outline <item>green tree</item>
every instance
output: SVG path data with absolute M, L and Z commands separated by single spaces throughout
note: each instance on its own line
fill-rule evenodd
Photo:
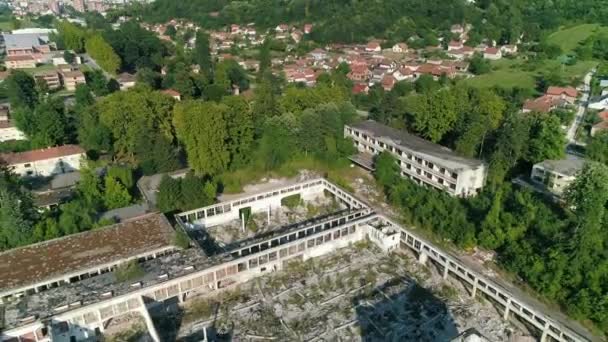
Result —
M 396 184 L 400 177 L 400 171 L 399 166 L 396 159 L 389 153 L 385 151 L 380 154 L 375 158 L 374 163 L 375 167 L 374 176 L 380 185 L 386 188 L 390 188 Z
M 202 30 L 198 30 L 196 36 L 196 40 L 195 47 L 193 52 L 193 56 L 194 60 L 200 67 L 200 71 L 207 80 L 210 80 L 212 77 L 213 63 L 211 58 L 209 38 L 208 34 Z
M 608 164 L 608 132 L 600 132 L 592 138 L 590 143 L 586 146 L 586 155 L 588 159 L 606 164 Z
M 78 53 L 84 52 L 85 44 L 87 33 L 85 29 L 81 27 L 67 21 L 59 21 L 56 25 L 59 34 L 66 49 L 72 50 Z
M 113 140 L 113 147 L 116 158 L 131 163 L 136 163 L 140 160 L 136 153 L 141 140 L 149 138 L 151 132 L 158 132 L 169 141 L 173 141 L 174 137 L 173 127 L 171 123 L 174 100 L 166 96 L 158 96 L 156 92 L 146 86 L 138 86 L 128 90 L 114 93 L 97 102 L 95 108 L 99 113 L 99 121 L 111 131 Z
M 470 61 L 469 69 L 472 73 L 476 75 L 480 75 L 485 74 L 491 71 L 491 66 L 489 61 L 479 54 L 476 54 Z
M 558 117 L 552 116 L 538 116 L 533 122 L 531 129 L 530 139 L 527 160 L 532 163 L 536 163 L 548 159 L 559 159 L 563 157 L 565 152 L 566 139 Z
M 113 74 L 120 70 L 121 64 L 121 60 L 119 56 L 115 53 L 112 47 L 102 36 L 97 34 L 87 39 L 85 46 L 87 52 L 99 65 L 102 68 L 107 72 Z
M 4 250 L 29 243 L 32 239 L 33 227 L 38 215 L 34 208 L 30 195 L 22 190 L 18 180 L 4 165 L 0 170 L 0 250 Z
M 120 182 L 116 179 L 108 175 L 105 178 L 105 186 L 104 197 L 103 197 L 106 208 L 111 209 L 119 208 L 124 207 L 129 205 L 131 201 L 131 196 L 127 188 Z
M 262 78 L 262 80 L 254 90 L 253 110 L 253 117 L 256 129 L 260 131 L 267 117 L 271 117 L 279 114 L 278 107 L 278 101 L 271 82 L 271 75 Z
M 271 41 L 268 37 L 260 47 L 259 52 L 258 58 L 259 62 L 259 69 L 258 73 L 260 78 L 264 78 L 265 72 L 271 68 L 271 56 L 270 47 Z
M 447 132 L 451 130 L 458 116 L 456 109 L 456 104 L 454 96 L 446 90 L 431 93 L 427 93 L 416 95 L 412 95 L 406 98 L 406 107 L 410 115 L 413 128 L 424 137 L 434 142 L 439 141 Z
M 224 119 L 227 125 L 227 137 L 228 135 L 227 145 L 230 155 L 230 165 L 234 167 L 244 166 L 250 160 L 254 142 L 254 127 L 253 118 L 250 106 L 244 98 L 240 96 L 229 96 L 223 98 L 222 102 L 227 108 Z
M 14 109 L 19 108 L 25 108 L 32 109 L 38 104 L 38 94 L 36 88 L 36 83 L 33 77 L 21 70 L 14 70 L 10 74 L 4 82 L 6 85 L 6 91 L 11 105 Z
M 206 175 L 204 174 L 214 175 L 225 170 L 230 160 L 230 153 L 227 142 L 228 138 L 228 133 L 225 116 L 228 109 L 225 105 L 199 101 L 186 101 L 175 105 L 173 121 L 178 139 L 184 144 L 188 159 L 189 165 L 199 174 Z
M 157 206 L 159 210 L 166 213 L 171 212 L 178 209 L 182 200 L 181 185 L 180 181 L 171 177 L 164 175 L 160 183 L 157 198 Z

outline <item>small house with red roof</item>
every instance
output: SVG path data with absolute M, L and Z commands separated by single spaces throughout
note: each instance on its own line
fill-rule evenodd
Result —
M 487 47 L 484 51 L 483 57 L 486 59 L 494 60 L 498 60 L 502 58 L 502 53 L 500 49 L 495 47 Z
M 164 94 L 169 96 L 178 101 L 181 101 L 181 94 L 177 91 L 173 89 L 167 89 L 160 91 Z
M 604 131 L 608 131 L 608 111 L 603 111 L 597 114 L 597 115 L 600 121 L 596 124 L 592 126 L 590 133 L 592 137 L 599 133 Z
M 379 52 L 381 51 L 381 47 L 379 43 L 376 41 L 371 41 L 366 45 L 365 50 L 367 52 Z
M 306 25 L 305 23 L 303 30 L 304 34 L 310 34 L 312 31 L 313 25 L 309 23 L 307 23 Z
M 462 49 L 464 46 L 462 42 L 460 41 L 453 40 L 448 43 L 447 51 L 459 50 Z
M 572 87 L 562 87 L 550 86 L 545 93 L 549 97 L 558 99 L 562 99 L 566 101 L 572 105 L 576 100 L 578 93 L 576 89 Z
M 367 84 L 363 83 L 356 83 L 353 85 L 352 92 L 354 94 L 367 94 L 369 90 L 369 86 Z
M 77 145 L 64 145 L 54 147 L 15 153 L 6 153 L 0 154 L 0 159 L 4 161 L 15 173 L 21 176 L 28 177 L 42 176 L 45 177 L 74 171 L 80 169 L 81 163 L 86 157 L 85 150 Z

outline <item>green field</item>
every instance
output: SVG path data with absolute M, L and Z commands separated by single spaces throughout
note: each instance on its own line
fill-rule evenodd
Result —
M 493 69 L 490 73 L 478 76 L 465 80 L 464 82 L 475 87 L 494 87 L 511 88 L 515 87 L 528 88 L 535 88 L 536 82 L 536 78 L 543 73 L 558 72 L 566 79 L 574 83 L 598 63 L 591 61 L 581 61 L 571 66 L 563 65 L 558 60 L 546 60 L 532 65 L 527 62 L 520 59 L 503 59 L 491 63 Z
M 577 47 L 579 43 L 583 41 L 593 34 L 596 33 L 603 32 L 608 33 L 608 27 L 597 24 L 583 24 L 567 28 L 563 28 L 551 34 L 548 38 L 548 42 L 560 46 L 564 52 L 568 52 L 573 51 Z

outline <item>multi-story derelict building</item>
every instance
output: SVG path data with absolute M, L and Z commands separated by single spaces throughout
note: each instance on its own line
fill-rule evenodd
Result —
M 353 160 L 368 169 L 372 168 L 372 156 L 384 151 L 390 152 L 397 160 L 400 166 L 402 176 L 410 178 L 418 183 L 432 186 L 455 196 L 465 197 L 477 194 L 485 184 L 486 174 L 486 165 L 479 160 L 462 157 L 447 148 L 402 131 L 369 120 L 344 127 L 345 137 L 351 138 L 357 148 L 363 155 Z
M 107 328 L 111 321 L 126 315 L 140 315 L 145 323 L 150 337 L 156 342 L 159 338 L 148 310 L 169 300 L 185 301 L 197 296 L 215 293 L 263 274 L 283 269 L 290 260 L 305 260 L 328 253 L 362 239 L 368 239 L 387 252 L 402 247 L 411 249 L 418 253 L 420 262 L 431 261 L 442 269 L 444 276 L 452 275 L 462 280 L 471 290 L 473 297 L 479 291 L 504 308 L 505 318 L 512 314 L 539 328 L 544 339 L 550 338 L 561 341 L 582 341 L 595 339 L 583 329 L 561 316 L 545 314 L 542 305 L 522 299 L 511 287 L 489 279 L 461 260 L 443 251 L 374 211 L 371 207 L 325 179 L 316 178 L 275 184 L 240 196 L 226 196 L 217 204 L 176 215 L 177 229 L 182 229 L 191 235 L 244 217 L 245 212 L 264 214 L 279 209 L 282 199 L 298 194 L 305 201 L 328 193 L 341 205 L 334 212 L 281 226 L 265 233 L 234 241 L 215 253 L 207 253 L 202 246 L 182 250 L 172 244 L 173 229 L 162 214 L 150 214 L 109 227 L 10 251 L 0 254 L 0 283 L 2 287 L 2 301 L 0 305 L 1 341 L 74 341 L 93 340 Z M 118 279 L 112 269 L 128 260 L 138 260 L 145 273 L 136 279 L 127 281 Z

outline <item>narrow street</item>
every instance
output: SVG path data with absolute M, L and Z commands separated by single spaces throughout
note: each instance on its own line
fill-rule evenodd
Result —
M 568 145 L 575 145 L 584 146 L 584 143 L 576 141 L 576 134 L 580 125 L 584 119 L 589 99 L 590 93 L 590 85 L 593 74 L 595 72 L 595 68 L 585 75 L 583 85 L 577 89 L 582 93 L 580 98 L 576 115 L 572 123 L 568 129 L 566 136 L 568 141 Z

